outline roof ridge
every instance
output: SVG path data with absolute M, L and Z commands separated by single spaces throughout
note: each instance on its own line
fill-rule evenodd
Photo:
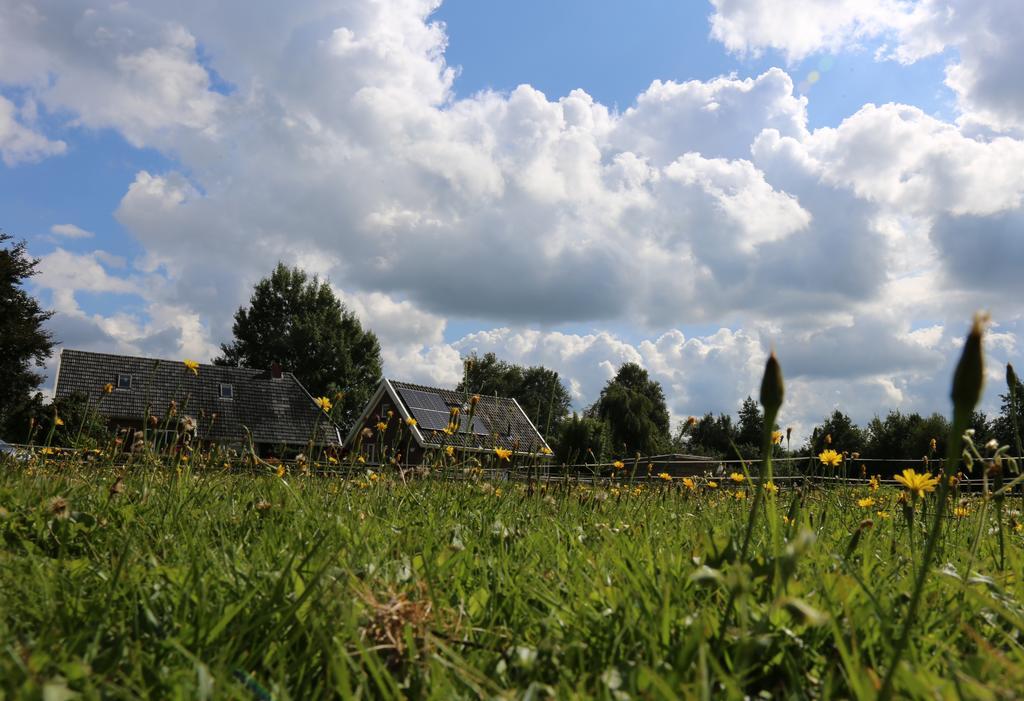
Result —
M 61 354 L 68 352 L 85 355 L 100 356 L 110 358 L 167 363 L 182 363 L 188 358 L 175 359 L 163 358 L 96 351 L 92 351 L 72 348 L 62 347 L 60 351 Z M 218 365 L 214 363 L 198 363 L 200 367 L 204 367 L 231 370 L 244 370 L 252 372 L 267 372 L 269 368 L 255 368 L 244 366 L 222 365 Z M 282 370 L 282 374 L 295 375 L 290 371 Z

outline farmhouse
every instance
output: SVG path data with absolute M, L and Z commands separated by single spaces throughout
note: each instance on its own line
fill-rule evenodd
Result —
M 472 395 L 462 392 L 425 386 L 384 378 L 344 442 L 346 451 L 357 451 L 369 464 L 376 464 L 398 453 L 402 453 L 402 463 L 419 464 L 428 450 L 450 446 L 473 452 L 488 453 L 499 447 L 520 454 L 550 454 L 549 447 L 515 399 Z
M 249 430 L 256 452 L 262 456 L 280 456 L 305 450 L 315 430 L 317 446 L 340 446 L 340 431 L 315 404 L 313 398 L 293 375 L 276 365 L 268 370 L 202 365 L 187 367 L 183 362 L 65 349 L 61 351 L 55 394 L 57 400 L 79 395 L 114 429 L 126 429 L 131 434 L 143 428 L 148 416 L 147 438 L 165 445 L 175 440 L 183 421 L 194 426 L 195 436 L 202 445 L 216 444 L 223 447 L 247 448 Z

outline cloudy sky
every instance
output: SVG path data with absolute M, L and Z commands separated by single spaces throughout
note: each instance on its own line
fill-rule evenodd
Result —
M 674 416 L 733 410 L 756 387 L 768 348 L 777 349 L 790 390 L 782 421 L 801 432 L 838 406 L 860 421 L 891 409 L 947 412 L 950 368 L 973 311 L 991 311 L 989 410 L 997 407 L 1004 362 L 1020 361 L 1024 283 L 1024 17 L 1017 0 L 639 0 L 594 3 L 581 0 L 312 0 L 277 2 L 0 0 L 0 228 L 23 239 L 42 261 L 31 289 L 54 311 L 51 330 L 66 347 L 206 360 L 230 337 L 231 315 L 279 259 L 325 276 L 381 340 L 389 376 L 445 385 L 458 381 L 461 356 L 474 350 L 560 370 L 582 409 L 623 361 L 638 361 L 664 384 Z

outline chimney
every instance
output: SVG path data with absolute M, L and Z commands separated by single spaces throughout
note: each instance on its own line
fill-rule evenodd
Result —
M 270 373 L 272 379 L 281 379 L 282 375 L 282 366 L 277 362 L 275 361 L 271 364 Z

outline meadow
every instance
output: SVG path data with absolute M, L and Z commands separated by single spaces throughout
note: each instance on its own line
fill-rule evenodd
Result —
M 640 472 L 618 461 L 593 481 L 569 474 L 546 481 L 499 449 L 482 459 L 442 450 L 435 465 L 369 467 L 356 456 L 271 465 L 251 454 L 232 461 L 197 452 L 168 455 L 91 450 L 39 449 L 0 465 L 0 699 L 147 698 L 317 699 L 324 698 L 688 698 L 1013 699 L 1024 689 L 1024 522 L 1018 465 L 1005 445 L 976 446 L 967 427 L 983 382 L 981 324 L 976 320 L 953 379 L 953 414 L 945 459 L 902 472 L 894 482 L 849 475 L 842 452 L 823 450 L 816 475 L 785 479 L 772 473 L 773 426 L 785 391 L 775 355 L 768 360 L 759 398 L 765 413 L 764 460 L 724 475 L 682 478 Z
M 551 697 L 642 698 L 876 698 L 906 613 L 935 495 L 917 501 L 915 519 L 897 486 L 821 488 L 810 483 L 769 496 L 780 506 L 778 555 L 768 555 L 773 530 L 762 518 L 756 522 L 747 559 L 739 557 L 755 492 L 748 481 L 645 481 L 631 485 L 418 480 L 401 483 L 392 474 L 355 479 L 174 469 L 129 471 L 55 463 L 5 469 L 0 477 L 0 653 L 0 696 L 8 698 L 400 698 Z M 981 497 L 966 497 L 943 529 L 937 566 L 927 582 L 905 657 L 893 679 L 898 697 L 1015 698 L 1024 684 L 1023 531 L 1017 496 L 1004 512 L 1006 541 L 1001 563 L 993 511 Z

